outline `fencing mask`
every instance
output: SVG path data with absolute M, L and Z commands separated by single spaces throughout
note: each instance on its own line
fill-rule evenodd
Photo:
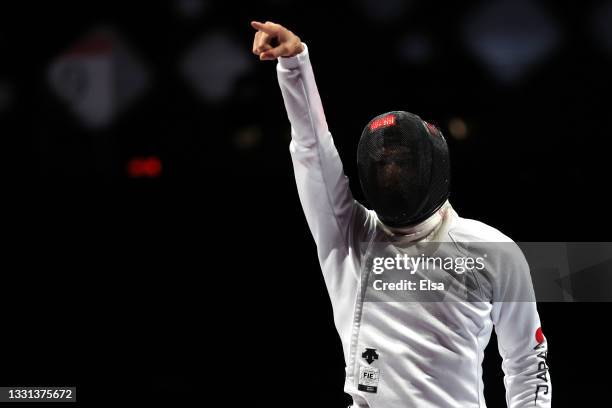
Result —
M 450 166 L 448 148 L 442 133 L 434 126 L 424 121 L 416 115 L 401 111 L 393 111 L 378 116 L 371 120 L 364 129 L 359 142 L 357 162 L 360 182 L 364 195 L 382 222 L 391 227 L 404 227 L 417 224 L 435 213 L 445 202 L 449 196 Z

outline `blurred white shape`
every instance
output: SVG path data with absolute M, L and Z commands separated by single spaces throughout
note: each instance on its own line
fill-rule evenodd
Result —
M 203 0 L 175 0 L 174 2 L 175 8 L 179 15 L 185 18 L 193 19 L 197 18 L 201 16 L 209 4 Z
M 594 34 L 596 39 L 608 52 L 612 52 L 612 2 L 608 1 L 594 10 L 592 27 L 594 28 Z
M 553 51 L 559 40 L 559 32 L 552 18 L 541 7 L 530 0 L 496 0 L 485 4 L 465 21 L 464 32 L 464 38 L 469 50 L 481 60 L 499 80 L 506 82 L 512 82 L 521 78 L 533 65 L 542 60 Z
M 13 97 L 13 92 L 11 84 L 7 81 L 3 80 L 0 83 L 0 113 L 6 110 L 10 107 Z
M 150 78 L 144 66 L 122 42 L 111 29 L 97 29 L 83 37 L 51 63 L 48 70 L 48 77 L 50 85 L 60 99 L 64 101 L 84 125 L 91 128 L 101 128 L 110 125 L 118 112 L 126 109 L 147 87 Z
M 374 21 L 380 23 L 387 23 L 398 19 L 402 17 L 402 14 L 412 2 L 412 0 L 360 0 L 361 6 L 365 15 Z
M 115 82 L 115 97 L 116 109 L 120 111 L 127 109 L 130 104 L 147 88 L 150 80 L 150 76 L 146 68 L 127 46 L 121 42 L 116 42 L 113 55 Z
M 221 102 L 230 96 L 238 78 L 251 68 L 250 50 L 238 44 L 226 35 L 220 32 L 206 35 L 199 40 L 196 45 L 189 50 L 182 60 L 180 69 L 189 82 L 206 102 L 215 103 Z
M 429 61 L 433 53 L 433 48 L 430 39 L 422 34 L 407 34 L 402 38 L 398 44 L 398 53 L 401 58 L 406 61 L 417 64 L 425 63 Z

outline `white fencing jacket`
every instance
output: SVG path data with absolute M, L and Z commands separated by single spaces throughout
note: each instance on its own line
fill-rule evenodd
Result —
M 535 302 L 513 302 L 486 300 L 471 302 L 364 302 L 363 295 L 364 270 L 363 266 L 364 250 L 371 243 L 390 238 L 405 241 L 508 242 L 515 246 L 510 239 L 495 229 L 480 222 L 459 217 L 448 202 L 435 214 L 420 225 L 399 231 L 389 229 L 378 220 L 375 212 L 367 209 L 353 198 L 339 156 L 328 128 L 309 58 L 308 48 L 304 43 L 305 51 L 293 57 L 278 59 L 277 74 L 291 126 L 290 150 L 300 199 L 311 232 L 317 245 L 318 257 L 333 309 L 335 325 L 342 342 L 346 367 L 345 391 L 353 398 L 353 407 L 417 408 L 440 407 L 485 407 L 481 366 L 484 351 L 494 326 L 498 337 L 498 347 L 503 360 L 507 407 L 549 407 L 552 393 L 551 382 L 546 362 L 547 342 L 542 334 Z M 529 269 L 524 257 L 501 252 L 487 261 L 498 291 L 514 285 L 515 275 L 529 276 Z M 529 278 L 524 290 L 533 291 Z

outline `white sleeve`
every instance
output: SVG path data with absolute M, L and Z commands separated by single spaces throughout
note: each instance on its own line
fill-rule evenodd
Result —
M 492 318 L 498 338 L 498 348 L 503 360 L 502 367 L 505 374 L 504 381 L 506 389 L 506 399 L 508 408 L 531 407 L 551 407 L 552 385 L 547 363 L 548 343 L 543 335 L 537 309 L 528 265 L 523 254 L 517 246 L 515 251 L 502 264 L 500 279 L 495 291 L 492 313 Z
M 309 57 L 308 48 L 304 43 L 304 51 L 296 56 L 278 59 L 277 74 L 291 128 L 291 138 L 290 149 L 299 196 L 310 230 L 317 245 L 320 260 L 326 259 L 331 252 L 339 252 L 346 255 L 352 240 L 359 239 L 359 232 L 363 231 L 367 221 L 367 210 L 353 199 L 347 178 L 344 174 L 341 161 L 328 128 Z M 350 237 L 355 231 L 352 226 L 357 227 L 357 235 Z

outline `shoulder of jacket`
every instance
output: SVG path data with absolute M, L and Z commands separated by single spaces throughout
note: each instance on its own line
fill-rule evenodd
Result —
M 522 268 L 527 265 L 526 260 L 522 251 L 518 244 L 510 238 L 495 228 L 482 222 L 471 219 L 457 217 L 448 233 L 452 240 L 458 243 L 464 243 L 471 247 L 488 254 L 498 261 L 508 265 L 512 264 L 520 266 Z
M 449 231 L 449 235 L 456 241 L 461 242 L 514 242 L 512 239 L 497 229 L 489 225 L 477 220 L 465 218 L 456 215 L 454 221 Z

